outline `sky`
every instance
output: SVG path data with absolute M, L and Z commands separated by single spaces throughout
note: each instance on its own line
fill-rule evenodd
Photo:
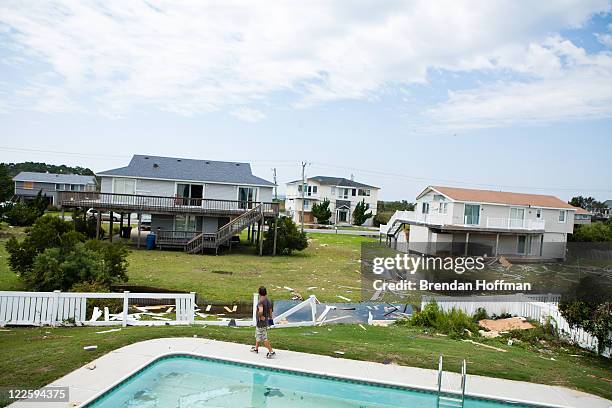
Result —
M 0 162 L 38 161 L 83 166 L 98 171 L 124 166 L 133 154 L 251 162 L 254 174 L 272 181 L 272 169 L 276 167 L 281 194 L 286 182 L 301 178 L 301 161 L 307 162 L 306 176 L 326 175 L 344 177 L 381 187 L 380 199 L 410 201 L 429 184 L 551 194 L 567 200 L 577 194 L 612 200 L 612 2 L 603 0 L 561 1 L 310 1 L 253 2 L 231 1 L 16 1 L 0 1 Z

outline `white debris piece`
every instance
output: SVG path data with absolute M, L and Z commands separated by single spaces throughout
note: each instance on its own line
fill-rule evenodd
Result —
M 345 301 L 349 302 L 352 300 L 348 298 L 340 295 L 337 295 L 337 297 Z
M 121 328 L 117 328 L 115 329 L 111 329 L 103 331 L 96 332 L 96 334 L 102 334 L 107 333 L 116 332 L 121 330 Z
M 212 305 L 207 305 L 206 309 L 205 310 L 206 312 L 210 312 Z
M 87 351 L 97 350 L 95 349 L 97 349 L 97 345 L 93 345 L 89 346 L 84 346 L 83 349 Z

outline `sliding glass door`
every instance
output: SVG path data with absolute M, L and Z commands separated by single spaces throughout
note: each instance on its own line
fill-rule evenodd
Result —
M 522 228 L 524 227 L 524 223 L 525 209 L 519 208 L 511 208 L 510 213 L 509 228 Z
M 256 198 L 257 193 L 257 189 L 253 187 L 239 187 L 238 193 L 239 207 L 241 209 L 250 209 L 254 207 L 257 196 Z
M 464 218 L 464 224 L 469 225 L 479 225 L 480 205 L 466 204 L 465 203 Z
M 177 203 L 181 205 L 192 206 L 201 206 L 203 197 L 203 185 L 197 184 L 188 184 L 178 183 L 177 186 L 177 197 L 181 199 Z

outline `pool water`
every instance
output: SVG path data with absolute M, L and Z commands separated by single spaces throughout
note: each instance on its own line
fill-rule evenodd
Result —
M 276 370 L 191 356 L 176 355 L 163 358 L 152 363 L 91 403 L 87 407 L 130 408 L 177 407 L 184 408 L 207 407 L 277 407 L 281 408 L 296 407 L 344 407 L 425 407 L 432 408 L 436 406 L 436 395 L 429 392 L 377 385 L 302 374 L 295 372 Z M 509 406 L 501 402 L 476 399 L 466 399 L 465 408 L 489 408 Z

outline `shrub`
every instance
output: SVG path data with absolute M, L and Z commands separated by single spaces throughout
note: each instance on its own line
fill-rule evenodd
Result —
M 353 225 L 363 225 L 367 220 L 373 216 L 371 210 L 369 213 L 368 211 L 370 207 L 369 203 L 365 203 L 365 199 L 362 199 L 362 201 L 358 202 L 353 212 Z
M 300 251 L 308 247 L 308 242 L 305 233 L 301 232 L 290 218 L 286 217 L 279 217 L 277 224 L 277 241 L 276 239 L 277 254 L 282 255 L 291 255 L 293 251 Z M 268 230 L 264 233 L 263 252 L 268 255 L 272 254 L 273 250 L 274 232 L 274 222 L 270 221 L 268 225 Z
M 318 224 L 329 224 L 329 220 L 332 214 L 331 210 L 329 209 L 330 203 L 329 199 L 325 198 L 323 202 L 313 204 L 311 210 L 312 214 L 317 220 Z
M 474 322 L 478 322 L 481 320 L 488 319 L 489 317 L 485 309 L 481 307 L 477 309 L 472 318 L 472 319 Z
M 72 224 L 61 220 L 57 217 L 45 216 L 36 221 L 30 230 L 27 237 L 21 241 L 12 238 L 7 242 L 6 247 L 9 254 L 9 265 L 14 272 L 18 273 L 29 289 L 46 291 L 53 290 L 68 290 L 76 284 L 82 282 L 94 282 L 108 288 L 114 281 L 127 281 L 127 261 L 128 249 L 121 243 L 111 243 L 92 240 L 86 242 L 83 234 L 73 230 Z
M 23 203 L 15 203 L 5 212 L 4 216 L 6 220 L 10 225 L 17 226 L 31 226 L 39 218 L 41 214 L 39 212 L 28 205 Z
M 468 336 L 468 331 L 472 333 L 477 333 L 478 328 L 473 322 L 471 317 L 461 310 L 454 308 L 446 312 L 440 309 L 436 302 L 434 301 L 427 304 L 422 311 L 414 313 L 410 320 L 410 324 L 414 326 L 429 327 L 455 338 L 462 338 Z

